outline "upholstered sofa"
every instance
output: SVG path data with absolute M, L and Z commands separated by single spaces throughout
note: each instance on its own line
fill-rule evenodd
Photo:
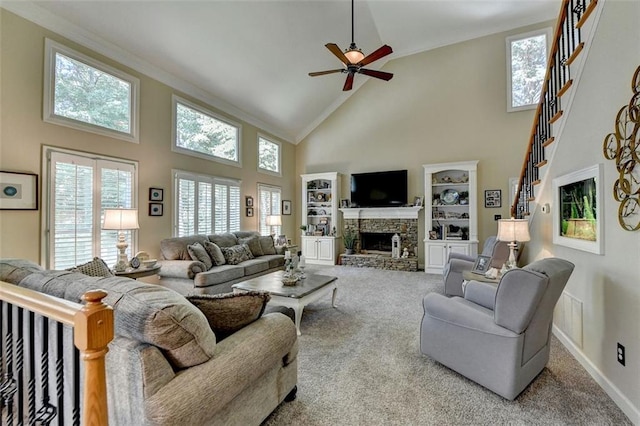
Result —
M 261 236 L 258 232 L 242 231 L 238 232 L 208 235 L 198 235 L 163 239 L 160 244 L 160 259 L 158 263 L 161 267 L 159 274 L 162 285 L 175 290 L 183 294 L 200 293 L 224 293 L 232 291 L 232 284 L 280 269 L 284 264 L 284 250 L 280 247 L 275 247 L 272 236 Z M 200 260 L 188 250 L 196 243 L 207 247 L 207 253 L 212 244 L 224 250 L 244 245 L 248 245 L 251 257 L 236 264 L 231 264 L 223 258 L 221 262 L 216 262 L 213 256 L 209 256 L 213 264 L 209 268 L 207 263 Z
M 259 425 L 283 400 L 295 397 L 297 377 L 297 336 L 293 321 L 280 313 L 259 314 L 248 324 L 221 340 L 211 327 L 211 318 L 180 294 L 164 287 L 121 277 L 91 277 L 78 272 L 44 270 L 32 262 L 16 259 L 0 259 L 0 280 L 75 302 L 88 290 L 103 288 L 108 294 L 104 301 L 114 308 L 115 338 L 110 344 L 106 359 L 109 420 L 112 425 Z M 207 297 L 220 300 L 219 295 Z M 255 298 L 269 296 L 254 294 Z

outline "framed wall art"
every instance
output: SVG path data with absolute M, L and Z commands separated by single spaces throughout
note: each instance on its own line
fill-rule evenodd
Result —
M 601 163 L 555 178 L 552 183 L 555 202 L 553 225 L 553 243 L 596 254 L 604 254 L 602 215 L 602 189 L 603 173 Z
M 501 190 L 485 190 L 485 208 L 497 208 L 501 207 Z
M 291 215 L 292 213 L 292 205 L 291 200 L 283 200 L 282 203 L 282 215 Z
M 253 207 L 247 207 L 246 210 L 246 216 L 249 217 L 253 217 L 254 215 L 254 211 Z
M 163 204 L 161 203 L 149 203 L 149 216 L 163 216 Z
M 253 207 L 253 197 L 249 196 L 245 196 L 245 206 L 248 207 Z
M 38 210 L 38 175 L 29 173 L 20 173 L 16 172 L 0 171 L 0 210 Z
M 163 189 L 161 188 L 149 188 L 149 201 L 155 201 L 159 202 L 163 201 Z

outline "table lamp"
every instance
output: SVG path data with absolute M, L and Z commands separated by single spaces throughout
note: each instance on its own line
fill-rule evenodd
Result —
M 128 260 L 125 250 L 127 249 L 128 245 L 126 241 L 124 231 L 129 230 L 139 229 L 138 218 L 138 209 L 105 209 L 102 227 L 103 230 L 118 230 L 118 241 L 116 246 L 119 251 L 118 260 L 114 267 L 114 271 L 121 272 L 127 268 Z
M 517 266 L 515 252 L 519 242 L 525 242 L 530 241 L 530 236 L 528 228 L 528 219 L 518 219 L 512 218 L 510 219 L 502 219 L 498 221 L 498 240 L 508 242 L 508 246 L 510 249 L 510 254 L 506 265 L 509 270 Z
M 273 231 L 273 227 L 276 226 L 281 226 L 282 224 L 281 215 L 267 215 L 266 218 L 266 225 L 270 227 L 270 235 L 274 236 L 275 238 L 275 232 Z

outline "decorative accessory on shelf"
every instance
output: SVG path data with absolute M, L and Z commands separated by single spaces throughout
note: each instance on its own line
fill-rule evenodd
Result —
M 518 219 L 512 218 L 510 219 L 502 219 L 498 221 L 498 233 L 497 237 L 499 241 L 507 241 L 510 249 L 510 255 L 507 264 L 507 268 L 511 269 L 517 266 L 516 262 L 515 251 L 519 242 L 525 242 L 530 241 L 530 236 L 528 226 L 528 219 Z
M 455 190 L 451 189 L 447 189 L 441 193 L 440 198 L 444 204 L 450 205 L 455 204 L 458 202 L 459 198 L 459 193 Z
M 121 272 L 126 269 L 128 263 L 126 251 L 128 244 L 126 241 L 124 231 L 139 229 L 138 218 L 138 209 L 106 209 L 104 212 L 104 217 L 102 227 L 103 230 L 118 230 L 118 242 L 115 246 L 119 249 L 118 260 L 114 267 L 114 271 Z

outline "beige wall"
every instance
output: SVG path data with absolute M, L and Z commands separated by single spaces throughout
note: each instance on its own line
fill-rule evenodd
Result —
M 242 195 L 256 196 L 258 182 L 281 186 L 283 199 L 296 200 L 295 146 L 283 141 L 283 177 L 276 177 L 257 172 L 257 128 L 232 117 L 228 117 L 242 124 L 242 168 L 224 165 L 198 158 L 171 152 L 171 88 L 88 50 L 1 8 L 1 97 L 0 170 L 39 173 L 41 188 L 43 183 L 41 166 L 42 146 L 49 145 L 139 161 L 139 202 L 140 214 L 139 249 L 147 251 L 153 256 L 158 256 L 160 239 L 171 236 L 172 212 L 172 186 L 171 169 L 179 169 L 242 180 Z M 43 122 L 42 117 L 42 102 L 44 43 L 45 36 L 140 78 L 140 143 L 136 144 Z M 42 209 L 35 211 L 0 211 L 0 257 L 18 257 L 40 262 L 41 221 Z M 165 188 L 164 217 L 148 217 L 148 187 Z M 288 235 L 297 235 L 294 216 L 283 216 L 283 230 Z M 257 230 L 258 216 L 248 218 L 242 214 L 242 229 Z M 224 116 L 229 115 L 211 108 Z
M 550 22 L 453 45 L 390 61 L 383 69 L 394 73 L 394 78 L 387 83 L 372 79 L 298 145 L 297 164 L 299 173 L 333 171 L 344 174 L 341 198 L 349 198 L 349 174 L 359 172 L 404 169 L 409 171 L 408 200 L 413 201 L 413 196 L 424 195 L 423 164 L 471 160 L 478 160 L 479 237 L 481 241 L 497 232 L 494 214 L 509 217 L 508 194 L 508 178 L 519 176 L 533 120 L 533 110 L 506 113 L 506 36 L 552 26 Z M 503 197 L 502 208 L 484 208 L 483 196 L 486 189 L 501 189 Z M 335 91 L 341 90 L 344 76 L 322 77 L 335 79 Z M 421 211 L 420 242 L 424 237 L 424 219 Z M 422 245 L 418 250 L 423 264 Z M 368 78 L 358 74 L 359 79 Z
M 550 166 L 550 178 L 541 190 L 540 202 L 551 204 L 551 214 L 543 214 L 536 208 L 531 227 L 533 239 L 527 246 L 528 260 L 551 256 L 564 258 L 577 265 L 565 291 L 583 302 L 583 348 L 572 347 L 576 355 L 591 372 L 601 376 L 603 385 L 636 424 L 640 424 L 640 294 L 640 232 L 624 231 L 618 223 L 617 212 L 619 204 L 613 200 L 613 187 L 618 175 L 613 161 L 605 160 L 602 149 L 604 137 L 615 130 L 614 123 L 619 109 L 631 100 L 631 79 L 640 62 L 640 2 L 608 1 L 604 3 L 602 15 L 563 131 L 557 141 L 557 151 Z M 597 255 L 553 244 L 553 219 L 557 213 L 552 191 L 552 179 L 596 164 L 602 164 L 604 169 L 602 222 L 604 237 L 604 255 Z M 620 342 L 626 347 L 626 367 L 616 361 L 616 342 Z

